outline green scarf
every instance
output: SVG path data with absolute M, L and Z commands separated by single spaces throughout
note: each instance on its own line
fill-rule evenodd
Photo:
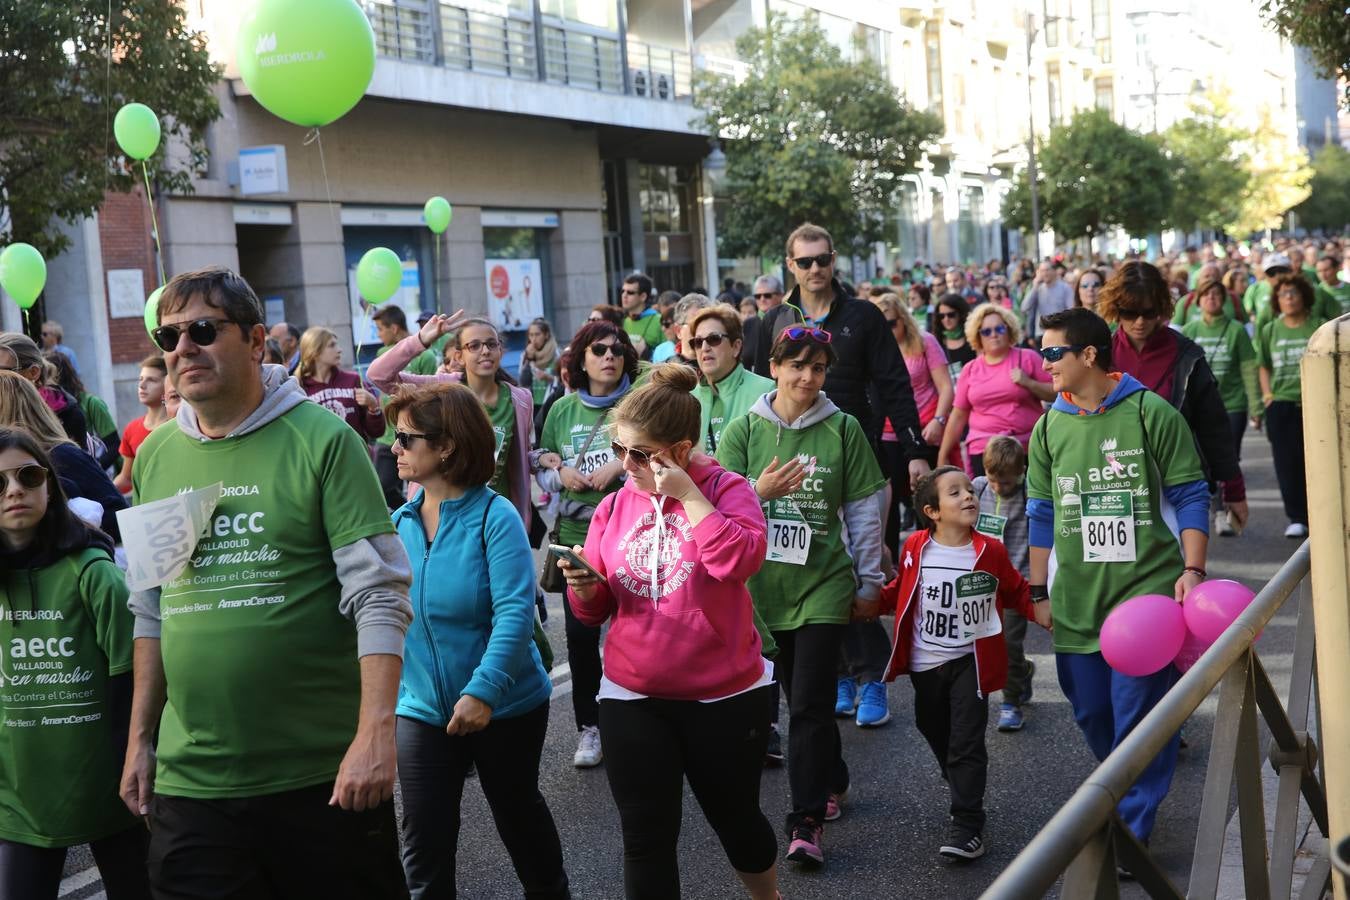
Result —
M 962 338 L 964 335 L 964 329 L 944 329 L 943 334 L 944 339 L 955 340 Z

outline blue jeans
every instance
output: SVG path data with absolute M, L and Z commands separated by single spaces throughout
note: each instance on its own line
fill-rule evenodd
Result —
M 1077 723 L 1087 739 L 1090 748 L 1099 761 L 1106 758 L 1161 699 L 1178 679 L 1177 669 L 1170 665 L 1151 676 L 1133 677 L 1114 672 L 1099 653 L 1056 653 L 1058 681 L 1072 706 Z M 1173 735 L 1167 744 L 1147 766 L 1118 805 L 1119 815 L 1141 841 L 1147 841 L 1154 825 L 1158 807 L 1167 793 L 1176 767 L 1180 733 Z

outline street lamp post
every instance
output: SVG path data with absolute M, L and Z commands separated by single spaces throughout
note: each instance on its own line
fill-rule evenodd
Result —
M 1032 46 L 1035 36 L 1035 31 L 1032 14 L 1028 13 L 1026 19 L 1026 54 L 1028 113 L 1028 174 L 1030 190 L 1033 246 L 1034 255 L 1039 259 L 1039 237 L 1041 230 L 1034 124 L 1034 102 L 1031 77 Z

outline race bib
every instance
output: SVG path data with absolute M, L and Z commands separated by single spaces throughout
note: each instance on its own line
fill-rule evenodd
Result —
M 988 572 L 970 572 L 957 577 L 954 584 L 943 584 L 943 594 L 952 591 L 952 596 L 943 598 L 934 607 L 924 604 L 922 630 L 925 641 L 934 645 L 953 649 L 964 647 L 979 639 L 998 635 L 1003 629 L 996 602 L 997 579 Z
M 1002 542 L 1007 521 L 1007 517 L 990 513 L 980 513 L 975 527 L 976 531 Z
M 1081 527 L 1084 562 L 1135 562 L 1136 550 L 1133 505 L 1133 496 L 1129 490 L 1085 492 L 1081 495 Z
M 200 538 L 205 534 L 224 485 L 218 482 L 209 486 L 118 511 L 117 515 L 128 563 L 127 584 L 132 591 L 146 590 L 160 586 L 178 577 L 191 559 Z
M 575 467 L 582 475 L 589 476 L 609 463 L 615 458 L 611 449 L 606 447 L 604 448 L 592 449 L 576 458 Z
M 768 534 L 768 549 L 766 560 L 797 565 L 805 565 L 809 556 L 812 534 L 811 526 L 805 522 L 774 518 L 769 518 L 767 522 Z

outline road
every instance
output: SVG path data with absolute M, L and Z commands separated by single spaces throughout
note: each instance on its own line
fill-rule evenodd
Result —
M 945 833 L 948 798 L 933 758 L 913 724 L 912 693 L 905 679 L 890 685 L 891 723 L 867 732 L 842 719 L 843 745 L 855 782 L 842 818 L 825 832 L 826 868 L 808 873 L 787 862 L 780 865 L 783 895 L 791 900 L 833 900 L 837 898 L 976 897 L 1072 793 L 1096 764 L 1072 719 L 1070 708 L 1057 686 L 1048 634 L 1032 625 L 1027 639 L 1027 655 L 1036 662 L 1035 693 L 1023 732 L 1004 735 L 989 727 L 988 854 L 972 864 L 951 864 L 935 852 Z M 559 596 L 551 598 L 547 630 L 559 657 L 541 783 L 559 826 L 574 896 L 580 900 L 617 900 L 622 897 L 620 827 L 602 767 L 578 771 L 571 762 L 575 739 Z M 1209 576 L 1235 578 L 1259 589 L 1296 546 L 1282 537 L 1284 521 L 1265 436 L 1249 433 L 1243 449 L 1253 524 L 1242 537 L 1211 540 Z M 1215 698 L 1211 696 L 1183 730 L 1186 741 L 1173 787 L 1161 811 L 1151 847 L 1179 885 L 1186 883 L 1205 773 Z M 459 860 L 460 897 L 472 900 L 520 897 L 518 885 L 479 790 L 472 786 L 465 793 Z M 744 897 L 718 844 L 688 791 L 680 848 L 682 896 L 691 900 Z M 1285 612 L 1268 626 L 1258 648 L 1270 671 L 1287 671 L 1293 648 L 1294 617 Z M 72 900 L 103 897 L 86 847 L 71 852 L 62 897 Z M 763 809 L 776 826 L 789 808 L 786 769 L 768 769 L 763 774 Z M 1125 896 L 1144 896 L 1127 887 Z

